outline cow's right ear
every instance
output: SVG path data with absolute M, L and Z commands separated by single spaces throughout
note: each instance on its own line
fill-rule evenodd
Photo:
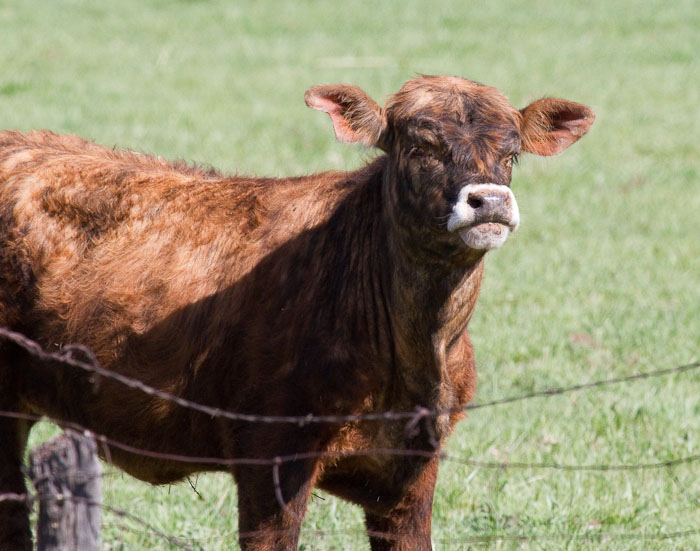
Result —
M 384 127 L 384 122 L 381 109 L 369 96 L 357 87 L 346 85 L 324 85 L 312 87 L 305 92 L 305 99 L 307 106 L 328 113 L 332 121 L 336 137 L 339 141 L 349 143 L 360 143 L 366 146 L 377 146 Z

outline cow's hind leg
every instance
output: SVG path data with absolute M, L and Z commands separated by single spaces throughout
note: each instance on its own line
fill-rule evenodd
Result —
M 22 469 L 23 456 L 30 426 L 29 422 L 0 416 L 0 551 L 31 551 L 32 547 L 29 519 L 29 508 L 26 501 L 10 497 L 12 494 L 25 495 L 27 490 Z

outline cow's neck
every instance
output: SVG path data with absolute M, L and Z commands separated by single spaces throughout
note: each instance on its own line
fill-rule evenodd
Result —
M 465 330 L 473 311 L 483 272 L 483 253 L 476 253 L 442 256 L 413 243 L 414 235 L 396 228 L 395 218 L 389 214 L 390 205 L 385 204 L 384 213 L 380 230 L 384 236 L 382 250 L 376 252 L 377 263 L 384 267 L 382 274 L 393 337 L 396 374 L 403 384 L 400 390 L 407 402 L 418 403 L 427 407 L 452 408 L 449 376 L 445 366 L 451 343 Z

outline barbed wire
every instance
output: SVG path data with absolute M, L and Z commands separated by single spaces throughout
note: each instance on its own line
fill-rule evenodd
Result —
M 414 423 L 425 417 L 434 417 L 507 404 L 540 397 L 549 397 L 582 390 L 687 372 L 700 369 L 700 360 L 683 365 L 590 382 L 546 389 L 480 403 L 469 404 L 457 408 L 431 409 L 420 406 L 412 411 L 392 411 L 338 415 L 315 415 L 311 413 L 304 415 L 261 415 L 232 412 L 220 408 L 202 404 L 159 390 L 138 380 L 101 367 L 93 352 L 88 347 L 78 344 L 71 344 L 63 346 L 60 352 L 48 352 L 37 342 L 19 333 L 0 327 L 0 336 L 15 343 L 38 358 L 47 361 L 57 361 L 117 381 L 126 386 L 152 396 L 176 403 L 182 407 L 217 417 L 238 421 L 264 423 L 285 423 L 303 426 L 312 423 L 323 423 L 340 424 L 363 421 L 389 421 L 408 420 Z M 89 363 L 73 358 L 74 352 L 80 352 L 89 358 Z
M 53 473 L 40 476 L 32 476 L 28 469 L 23 468 L 23 474 L 31 479 L 34 485 L 51 480 L 59 481 L 63 480 L 76 479 L 82 482 L 88 482 L 97 479 L 103 479 L 120 475 L 122 472 L 114 470 L 110 471 L 94 472 L 89 470 L 71 469 L 62 473 Z
M 143 538 L 147 538 L 153 534 L 147 528 L 137 529 L 125 523 L 115 523 L 115 526 L 122 531 L 128 532 L 139 535 Z M 204 551 L 201 542 L 195 541 L 187 543 L 182 542 L 182 538 L 174 538 L 181 542 L 179 547 L 178 544 L 170 542 L 173 546 L 189 551 Z
M 586 533 L 574 532 L 559 534 L 541 534 L 535 535 L 513 534 L 492 534 L 461 538 L 438 539 L 437 542 L 448 545 L 487 544 L 499 541 L 527 542 L 540 541 L 559 541 L 564 540 L 593 541 L 602 539 L 632 541 L 658 541 L 683 538 L 700 534 L 700 529 L 696 528 L 665 533 L 651 534 L 632 532 L 625 533 L 600 531 L 592 529 Z
M 22 494 L 9 492 L 7 493 L 0 493 L 0 503 L 5 502 L 24 502 L 29 504 L 33 502 L 33 494 L 23 493 Z
M 544 397 L 549 397 L 584 390 L 636 381 L 641 380 L 666 376 L 698 370 L 700 367 L 700 361 L 694 362 L 669 368 L 655 370 L 644 372 L 639 372 L 634 374 L 572 385 L 534 391 L 510 397 L 498 399 L 480 403 L 470 404 L 465 406 L 464 410 L 474 410 L 508 404 L 530 399 Z
M 11 341 L 41 360 L 59 362 L 108 378 L 152 396 L 173 402 L 183 407 L 212 416 L 247 422 L 308 424 L 313 423 L 348 423 L 362 421 L 407 421 L 407 428 L 415 428 L 423 418 L 508 404 L 529 399 L 549 397 L 566 393 L 687 372 L 700 368 L 700 362 L 567 386 L 545 389 L 451 409 L 435 409 L 419 408 L 410 412 L 398 412 L 392 411 L 343 415 L 267 416 L 232 412 L 198 403 L 161 391 L 140 381 L 103 368 L 89 349 L 81 345 L 67 345 L 57 353 L 46 351 L 36 342 L 19 333 L 0 327 L 0 337 Z M 103 447 L 104 455 L 110 460 L 110 447 L 130 453 L 161 460 L 225 467 L 236 465 L 254 465 L 271 467 L 273 484 L 278 502 L 294 518 L 301 521 L 285 502 L 281 491 L 280 466 L 289 462 L 317 459 L 386 455 L 432 458 L 477 468 L 498 469 L 548 469 L 566 471 L 640 471 L 666 469 L 671 473 L 672 469 L 680 465 L 700 462 L 700 454 L 691 455 L 644 463 L 594 464 L 570 464 L 554 462 L 485 461 L 450 454 L 441 450 L 376 448 L 361 450 L 339 451 L 315 450 L 265 458 L 246 458 L 198 457 L 141 449 L 100 434 L 91 433 Z M 570 539 L 597 539 L 601 538 L 634 540 L 679 538 L 700 534 L 700 528 L 663 534 L 609 533 L 599 532 L 537 535 L 509 534 L 489 534 L 436 540 L 445 545 L 480 545 L 498 541 L 540 541 Z M 129 512 L 100 503 L 90 503 L 123 518 L 129 519 L 181 549 L 194 549 L 191 545 L 166 534 Z M 91 432 L 88 428 L 74 422 L 51 418 L 46 416 L 14 411 L 0 411 L 0 417 L 37 421 L 48 419 L 65 428 Z M 38 500 L 53 497 L 32 494 L 0 493 L 0 502 L 19 501 L 31 504 Z M 339 533 L 350 534 L 352 530 L 314 531 L 314 535 Z M 368 535 L 383 538 L 396 538 L 396 535 L 377 532 Z M 255 536 L 257 532 L 237 534 L 242 538 Z M 76 354 L 82 354 L 88 361 L 76 358 Z M 367 530 L 355 531 L 367 536 Z
M 436 538 L 434 542 L 443 545 L 464 545 L 487 544 L 495 542 L 527 542 L 573 540 L 584 541 L 591 541 L 603 539 L 638 541 L 655 541 L 675 539 L 700 535 L 700 528 L 681 530 L 664 533 L 612 532 L 585 527 L 586 532 L 571 532 L 548 534 L 493 533 L 451 538 Z M 302 530 L 301 535 L 307 537 L 322 537 L 342 535 L 349 536 L 368 536 L 393 541 L 411 538 L 408 536 L 403 536 L 385 532 L 361 529 L 335 529 L 331 530 Z M 258 536 L 262 534 L 275 535 L 285 535 L 293 533 L 292 529 L 282 530 L 239 532 L 236 536 L 245 538 Z M 586 522 L 578 522 L 580 526 L 585 526 Z
M 415 428 L 423 418 L 466 410 L 496 406 L 534 398 L 549 397 L 570 392 L 686 372 L 700 368 L 700 361 L 679 366 L 562 387 L 552 388 L 465 406 L 457 409 L 435 409 L 419 408 L 411 412 L 386 412 L 331 416 L 318 416 L 311 414 L 303 416 L 271 416 L 235 413 L 197 403 L 153 388 L 140 381 L 102 368 L 90 348 L 77 344 L 64 346 L 60 353 L 49 352 L 43 349 L 40 344 L 19 333 L 0 327 L 0 336 L 17 344 L 40 359 L 48 361 L 59 361 L 115 380 L 127 386 L 212 416 L 260 423 L 287 422 L 301 424 L 316 422 L 352 422 L 364 420 L 408 420 L 407 429 Z M 700 461 L 700 454 L 641 464 L 598 464 L 578 465 L 553 462 L 528 462 L 484 461 L 454 456 L 439 450 L 436 441 L 433 450 L 418 449 L 370 448 L 363 450 L 341 451 L 310 451 L 264 458 L 242 458 L 198 457 L 156 451 L 135 447 L 102 434 L 92 434 L 104 446 L 109 446 L 131 453 L 158 459 L 181 462 L 224 466 L 245 465 L 273 466 L 275 475 L 280 465 L 287 462 L 309 459 L 356 457 L 376 455 L 416 456 L 428 458 L 438 457 L 441 461 L 449 461 L 479 468 L 551 469 L 573 471 L 623 471 L 660 469 Z M 36 421 L 43 419 L 48 416 L 0 410 L 0 416 Z M 92 430 L 75 422 L 58 419 L 50 419 L 57 424 L 83 432 Z M 91 360 L 89 364 L 73 357 L 77 350 Z
M 156 451 L 135 447 L 98 433 L 76 423 L 63 421 L 44 416 L 0 410 L 0 417 L 38 421 L 45 419 L 64 427 L 91 434 L 97 442 L 137 455 L 162 460 L 203 465 L 217 465 L 223 467 L 242 465 L 275 467 L 286 463 L 311 459 L 326 459 L 377 456 L 388 456 L 423 457 L 427 459 L 437 458 L 442 461 L 460 464 L 476 468 L 497 469 L 533 469 L 575 471 L 642 471 L 676 467 L 685 464 L 700 462 L 700 454 L 696 454 L 659 461 L 643 463 L 595 464 L 570 464 L 554 462 L 486 461 L 458 456 L 442 451 L 405 448 L 370 448 L 363 450 L 297 452 L 292 454 L 260 458 L 241 457 L 233 458 L 182 455 Z
M 441 545 L 481 545 L 496 542 L 527 542 L 572 540 L 581 541 L 612 540 L 635 541 L 658 541 L 700 536 L 700 528 L 695 528 L 656 533 L 636 532 L 613 532 L 600 530 L 596 527 L 588 527 L 585 522 L 580 522 L 586 531 L 542 534 L 502 533 L 503 532 L 460 537 L 436 538 L 435 542 Z M 110 506 L 83 497 L 67 495 L 59 498 L 102 508 L 105 511 L 136 523 L 147 531 L 167 541 L 177 548 L 194 551 L 194 546 L 201 548 L 201 543 L 194 541 L 186 542 L 181 538 L 170 536 L 142 519 L 123 509 Z M 315 530 L 302 530 L 301 535 L 305 537 L 323 537 L 343 535 L 350 536 L 369 536 L 389 540 L 397 540 L 409 537 L 386 532 L 352 528 L 350 529 Z M 0 494 L 0 501 L 14 501 L 32 503 L 43 500 L 56 500 L 57 496 L 49 494 L 9 494 Z M 231 533 L 231 538 L 252 538 L 263 534 L 279 536 L 297 533 L 294 528 L 279 530 L 262 530 Z
M 282 496 L 279 468 L 283 463 L 311 458 L 346 457 L 368 455 L 391 455 L 435 457 L 442 461 L 447 461 L 478 468 L 507 469 L 554 469 L 568 471 L 639 471 L 664 468 L 671 469 L 679 465 L 700 461 L 700 455 L 694 455 L 655 462 L 636 464 L 599 464 L 577 465 L 541 462 L 534 463 L 520 462 L 489 462 L 460 457 L 441 452 L 405 449 L 372 449 L 349 452 L 309 452 L 271 458 L 211 458 L 182 456 L 135 448 L 101 435 L 87 431 L 98 441 L 106 445 L 117 447 L 146 456 L 170 460 L 200 463 L 214 463 L 224 466 L 239 464 L 267 465 L 272 467 L 272 481 L 276 497 L 281 507 L 300 522 L 302 521 L 287 505 Z M 497 540 L 522 541 L 529 541 L 534 538 L 511 534 L 506 536 L 500 535 L 478 536 L 450 542 L 460 544 L 482 544 Z M 148 524 L 138 517 L 120 509 L 101 504 L 104 509 L 133 520 L 149 529 Z M 0 494 L 0 502 L 9 500 L 33 502 L 34 497 L 27 494 Z M 154 529 L 155 534 L 181 549 L 192 549 L 191 545 L 185 544 L 173 537 Z M 0 411 L 0 416 L 33 420 L 40 420 L 41 416 L 21 413 Z M 244 538 L 258 535 L 257 531 L 238 535 Z M 69 423 L 74 430 L 86 430 L 74 423 Z M 107 471 L 100 476 L 116 475 L 117 471 Z M 371 536 L 384 537 L 380 532 Z M 385 537 L 397 537 L 387 533 Z M 635 536 L 636 540 L 642 536 Z

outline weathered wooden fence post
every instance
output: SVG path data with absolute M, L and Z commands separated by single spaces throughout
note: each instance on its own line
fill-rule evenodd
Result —
M 36 539 L 38 551 L 98 551 L 99 547 L 101 488 L 102 469 L 97 457 L 97 448 L 94 438 L 88 433 L 83 434 L 67 429 L 64 434 L 49 441 L 31 450 L 31 478 L 37 494 L 39 509 Z

